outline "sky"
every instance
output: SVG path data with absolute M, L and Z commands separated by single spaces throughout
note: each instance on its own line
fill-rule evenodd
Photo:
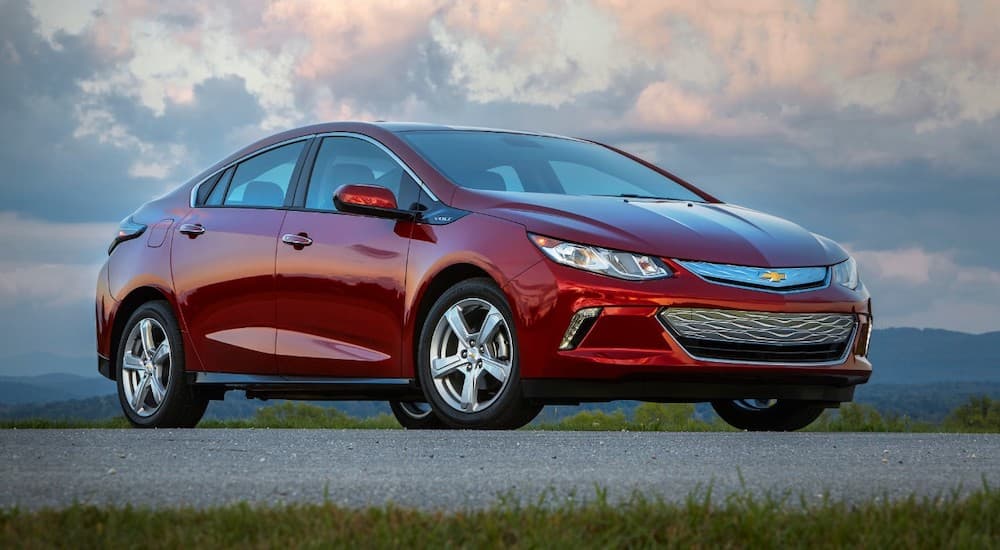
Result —
M 535 130 L 591 138 L 617 145 L 663 166 L 724 200 L 785 217 L 845 245 L 860 262 L 862 278 L 873 294 L 877 326 L 932 327 L 971 332 L 1000 331 L 1000 176 L 1000 1 L 951 1 L 739 0 L 441 1 L 87 1 L 0 0 L 0 166 L 6 166 L 0 192 L 0 356 L 43 353 L 91 357 L 95 354 L 93 300 L 96 273 L 118 222 L 145 201 L 178 185 L 236 148 L 277 131 L 320 121 L 385 119 Z

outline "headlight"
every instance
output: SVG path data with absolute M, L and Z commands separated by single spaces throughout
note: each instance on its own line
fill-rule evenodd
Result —
M 671 276 L 672 272 L 661 260 L 650 256 L 561 241 L 547 237 L 529 234 L 532 241 L 551 259 L 561 264 L 622 279 L 633 280 L 645 280 L 665 278 Z
M 853 290 L 857 288 L 859 284 L 859 276 L 856 262 L 852 257 L 847 260 L 832 266 L 832 280 L 836 283 Z

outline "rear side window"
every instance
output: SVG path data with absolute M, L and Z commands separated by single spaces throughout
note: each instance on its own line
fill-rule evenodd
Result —
M 215 187 L 220 178 L 221 174 L 216 174 L 206 180 L 198 186 L 195 200 L 195 204 L 199 206 L 204 205 L 206 202 L 209 194 Z
M 253 157 L 237 165 L 234 172 L 223 202 L 224 206 L 245 207 L 281 207 L 284 203 L 295 168 L 307 141 L 301 141 L 279 147 Z
M 204 203 L 205 206 L 218 206 L 222 205 L 223 199 L 234 171 L 234 167 L 231 167 L 223 173 L 208 196 Z

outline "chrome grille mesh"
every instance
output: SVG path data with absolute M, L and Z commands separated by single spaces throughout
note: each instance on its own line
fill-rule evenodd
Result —
M 660 316 L 680 337 L 706 341 L 714 341 L 751 344 L 787 345 L 800 344 L 828 344 L 841 343 L 848 339 L 854 329 L 855 317 L 850 314 L 818 313 L 780 313 L 694 308 L 670 308 L 662 311 Z

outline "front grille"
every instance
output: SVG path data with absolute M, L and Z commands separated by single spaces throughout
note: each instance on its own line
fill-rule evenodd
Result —
M 661 321 L 691 356 L 702 359 L 743 362 L 812 364 L 839 361 L 845 357 L 856 326 L 856 317 L 852 314 L 822 313 L 781 313 L 695 308 L 665 308 L 659 314 Z
M 825 288 L 829 283 L 829 270 L 825 267 L 798 267 L 776 268 L 754 267 L 691 261 L 675 260 L 680 265 L 708 282 L 771 292 L 788 293 Z

